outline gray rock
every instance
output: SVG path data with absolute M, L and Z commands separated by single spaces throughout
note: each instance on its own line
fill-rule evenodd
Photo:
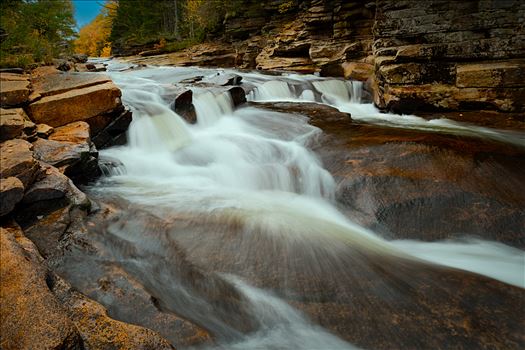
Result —
M 22 183 L 18 178 L 14 177 L 7 177 L 9 178 L 0 179 L 0 217 L 9 214 L 13 210 L 16 205 L 22 198 L 24 194 L 24 187 Z

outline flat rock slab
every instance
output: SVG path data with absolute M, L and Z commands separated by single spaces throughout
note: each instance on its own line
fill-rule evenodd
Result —
M 65 74 L 50 74 L 37 77 L 33 79 L 33 92 L 39 94 L 43 97 L 55 95 L 72 90 L 79 89 L 112 81 L 108 76 L 98 74 L 82 73 L 67 73 Z
M 78 143 L 58 141 L 42 139 L 39 139 L 33 143 L 34 147 L 35 157 L 40 160 L 57 167 L 74 164 L 80 161 L 84 153 L 89 153 L 90 149 L 89 145 L 86 143 Z
M 24 187 L 22 183 L 18 178 L 14 177 L 9 177 L 4 179 L 0 179 L 0 217 L 5 215 L 9 213 L 13 210 L 16 205 L 22 198 L 24 194 Z
M 0 106 L 18 106 L 23 104 L 29 100 L 30 90 L 31 85 L 29 81 L 25 79 L 23 80 L 4 80 L 0 81 Z
M 0 178 L 16 177 L 23 183 L 25 188 L 32 183 L 37 174 L 39 167 L 38 163 L 33 157 L 33 146 L 29 142 L 19 139 L 14 139 L 3 142 L 0 146 L 0 158 L 2 166 L 0 170 Z
M 72 122 L 85 120 L 98 115 L 110 112 L 121 105 L 121 92 L 113 82 L 107 82 L 105 83 L 72 90 L 54 95 L 44 97 L 36 102 L 32 103 L 28 108 L 28 112 L 33 121 L 38 124 L 44 123 L 54 127 L 62 126 Z
M 3 72 L 1 73 L 0 74 L 0 80 L 1 82 L 8 81 L 27 81 L 29 80 L 29 76 L 24 74 L 19 74 L 13 73 Z
M 24 128 L 24 117 L 19 113 L 19 109 L 6 109 L 0 108 L 0 142 L 18 137 L 21 135 Z
M 90 140 L 90 128 L 88 123 L 80 121 L 82 122 L 77 122 L 71 123 L 61 127 L 55 128 L 48 138 L 50 140 L 66 142 L 80 143 L 84 143 L 89 144 Z

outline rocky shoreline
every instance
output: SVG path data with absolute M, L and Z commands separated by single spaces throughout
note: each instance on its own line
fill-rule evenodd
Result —
M 410 113 L 488 110 L 510 113 L 524 113 L 525 88 L 523 76 L 525 61 L 524 36 L 520 20 L 525 14 L 525 4 L 516 0 L 487 2 L 472 0 L 462 2 L 377 0 L 362 1 L 324 0 L 287 1 L 289 7 L 283 12 L 282 1 L 274 1 L 266 4 L 254 3 L 246 4 L 245 10 L 226 18 L 222 32 L 215 33 L 214 41 L 194 46 L 180 52 L 165 54 L 147 47 L 115 47 L 114 54 L 123 56 L 138 55 L 126 58 L 133 62 L 145 64 L 229 67 L 247 69 L 292 71 L 364 81 L 373 95 L 374 103 L 381 109 L 397 113 Z
M 154 331 L 110 318 L 103 306 L 74 290 L 68 283 L 53 272 L 53 261 L 65 248 L 66 237 L 74 236 L 76 240 L 82 240 L 82 235 L 86 233 L 85 218 L 97 210 L 96 206 L 77 186 L 89 182 L 100 175 L 97 148 L 124 143 L 128 126 L 131 121 L 131 114 L 122 104 L 120 91 L 107 76 L 89 73 L 63 73 L 51 66 L 34 69 L 30 74 L 1 73 L 0 147 L 1 163 L 0 195 L 1 253 L 0 271 L 1 279 L 1 348 L 6 349 L 33 348 L 37 343 L 39 348 L 52 349 L 173 349 L 172 345 Z

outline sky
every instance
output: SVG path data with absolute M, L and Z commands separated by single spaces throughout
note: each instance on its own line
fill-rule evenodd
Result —
M 77 29 L 79 29 L 93 20 L 99 13 L 102 7 L 103 0 L 73 0 L 74 10 L 74 16 L 77 23 Z

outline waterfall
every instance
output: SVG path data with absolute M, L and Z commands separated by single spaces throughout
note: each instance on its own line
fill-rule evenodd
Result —
M 224 115 L 229 115 L 233 113 L 233 102 L 229 92 L 222 92 L 216 95 L 211 92 L 200 92 L 198 90 L 194 91 L 193 102 L 197 116 L 197 120 L 200 125 L 208 126 L 214 123 Z
M 145 237 L 145 233 L 115 229 L 117 237 L 133 244 L 133 252 L 145 251 L 143 262 L 134 255 L 132 262 L 136 273 L 146 280 L 149 288 L 162 293 L 179 307 L 183 308 L 203 326 L 221 335 L 217 348 L 242 349 L 279 348 L 294 349 L 316 346 L 334 349 L 353 349 L 351 345 L 310 322 L 302 313 L 269 291 L 254 287 L 236 276 L 221 276 L 233 284 L 247 302 L 258 327 L 253 332 L 242 335 L 221 324 L 221 318 L 208 315 L 215 312 L 213 304 L 194 296 L 171 278 L 155 276 L 158 271 L 154 261 L 149 261 L 152 251 L 162 258 L 164 269 L 172 267 L 166 257 L 171 241 L 188 249 L 187 256 L 196 267 L 223 250 L 234 261 L 233 266 L 242 266 L 251 257 L 259 253 L 257 244 L 268 242 L 274 246 L 301 247 L 302 256 L 294 262 L 297 266 L 307 266 L 320 276 L 336 268 L 342 272 L 366 265 L 366 258 L 375 257 L 411 264 L 423 263 L 447 266 L 477 273 L 524 288 L 523 273 L 524 252 L 498 243 L 479 241 L 430 243 L 426 242 L 388 241 L 351 221 L 336 208 L 335 201 L 336 181 L 309 147 L 322 132 L 307 123 L 307 118 L 293 114 L 272 112 L 252 106 L 234 109 L 230 93 L 215 93 L 198 88 L 193 91 L 198 123 L 189 126 L 162 101 L 163 85 L 157 78 L 146 78 L 148 72 L 144 69 L 137 78 L 128 73 L 112 72 L 112 77 L 122 90 L 124 102 L 133 109 L 133 121 L 129 131 L 129 145 L 102 150 L 101 157 L 118 161 L 115 172 L 106 166 L 106 173 L 111 174 L 93 188 L 93 192 L 120 197 L 165 220 L 163 226 L 183 221 L 183 229 L 157 236 Z M 380 113 L 372 104 L 361 104 L 362 83 L 310 76 L 302 82 L 296 77 L 260 77 L 249 82 L 255 86 L 249 97 L 252 101 L 295 101 L 324 103 L 352 113 L 353 119 L 397 127 L 439 130 L 452 133 L 468 134 L 471 126 L 445 121 L 425 121 L 415 116 L 396 116 Z M 500 137 L 497 131 L 479 128 L 473 132 Z M 274 262 L 261 259 L 258 264 L 272 266 Z M 226 244 L 231 237 L 239 237 L 231 247 Z M 214 234 L 224 233 L 216 240 L 221 243 L 213 245 Z M 482 261 L 487 258 L 500 263 L 492 265 Z M 267 279 L 276 283 L 272 274 Z M 223 233 L 225 227 L 233 230 Z M 242 77 L 247 79 L 256 73 Z

